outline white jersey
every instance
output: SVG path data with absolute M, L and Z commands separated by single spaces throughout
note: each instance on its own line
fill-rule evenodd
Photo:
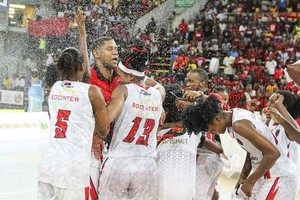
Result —
M 53 85 L 49 96 L 50 128 L 50 141 L 49 146 L 46 150 L 40 164 L 38 181 L 49 183 L 57 187 L 66 188 L 80 188 L 89 186 L 89 172 L 91 153 L 92 136 L 94 131 L 95 123 L 92 106 L 89 99 L 88 92 L 90 85 L 81 82 L 59 81 Z
M 193 134 L 189 135 L 185 130 L 180 136 L 179 132 L 174 134 L 174 129 L 163 129 L 158 134 L 158 139 L 159 143 L 157 147 L 158 156 L 157 157 L 157 161 L 159 177 L 159 188 L 158 199 L 170 199 L 174 200 L 191 199 L 195 199 L 195 189 L 196 161 L 196 151 L 200 141 L 201 134 L 197 135 Z
M 116 118 L 113 130 L 113 135 L 111 143 L 108 152 L 107 157 L 124 157 L 143 156 L 156 157 L 156 147 L 157 143 L 156 138 L 156 132 L 159 124 L 159 120 L 162 112 L 162 99 L 161 95 L 159 91 L 153 87 L 149 87 L 145 88 L 136 84 L 129 84 L 126 86 L 128 90 L 128 95 L 120 115 Z
M 234 108 L 232 111 L 232 123 L 241 120 L 246 120 L 250 121 L 258 132 L 262 135 L 268 140 L 276 146 L 275 140 L 269 128 L 253 113 L 244 109 Z M 252 169 L 255 170 L 259 165 L 263 157 L 262 152 L 255 147 L 249 140 L 241 136 L 237 132 L 231 131 L 231 136 L 236 139 L 240 146 L 250 154 Z M 265 178 L 271 178 L 283 176 L 289 176 L 294 174 L 294 168 L 291 163 L 286 156 L 280 156 L 270 170 L 265 174 Z
M 271 119 L 268 126 L 271 131 L 273 137 L 274 137 L 276 145 L 280 151 L 281 155 L 285 155 L 286 156 L 296 165 L 297 165 L 298 153 L 298 145 L 296 142 L 289 140 L 285 132 L 285 130 L 283 126 L 279 124 L 277 124 Z

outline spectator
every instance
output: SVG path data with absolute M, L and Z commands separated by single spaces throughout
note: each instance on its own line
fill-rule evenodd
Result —
M 186 35 L 188 32 L 188 25 L 185 21 L 185 19 L 182 19 L 180 25 L 179 23 L 178 28 L 180 35 L 181 39 L 180 37 L 180 41 L 184 41 L 186 39 Z

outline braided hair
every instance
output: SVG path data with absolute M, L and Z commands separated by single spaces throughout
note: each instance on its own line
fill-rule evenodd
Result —
M 82 53 L 77 49 L 73 47 L 72 47 L 65 49 L 61 54 L 57 63 L 57 68 L 59 72 L 61 77 L 69 77 L 76 74 L 82 64 L 83 64 L 84 60 Z
M 182 116 L 183 125 L 188 131 L 190 133 L 195 132 L 193 133 L 197 134 L 203 131 L 208 131 L 209 125 L 212 124 L 214 117 L 218 115 L 219 113 L 223 112 L 220 101 L 213 95 L 212 95 L 205 99 L 201 99 L 194 105 L 187 108 L 184 112 Z
M 181 120 L 181 116 L 182 112 L 177 108 L 175 103 L 176 99 L 180 98 L 183 96 L 183 92 L 180 87 L 179 84 L 170 84 L 164 86 L 166 93 L 166 95 L 163 103 L 163 107 L 167 114 L 166 113 L 166 118 L 165 122 L 168 123 L 176 122 Z
M 148 63 L 149 57 L 148 53 L 148 49 L 139 41 L 137 40 L 135 40 L 130 43 L 130 49 L 121 54 L 120 59 L 121 62 L 126 68 L 138 71 L 139 72 L 143 72 L 146 70 Z

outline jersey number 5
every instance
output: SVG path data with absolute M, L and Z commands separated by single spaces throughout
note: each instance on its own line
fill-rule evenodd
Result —
M 148 141 L 150 132 L 153 130 L 155 124 L 155 120 L 153 119 L 146 119 L 146 120 L 143 127 L 143 129 L 144 127 L 143 136 L 139 136 L 135 144 L 138 145 L 143 145 L 148 146 Z M 132 142 L 135 140 L 135 136 L 140 126 L 142 119 L 143 118 L 137 117 L 132 121 L 134 123 L 129 133 L 123 140 L 123 142 L 131 143 Z
M 57 121 L 55 125 L 55 134 L 54 138 L 66 138 L 66 133 L 68 125 L 67 122 L 71 113 L 71 111 L 67 110 L 58 110 Z

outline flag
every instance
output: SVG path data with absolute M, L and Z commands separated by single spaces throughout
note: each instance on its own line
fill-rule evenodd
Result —
M 50 18 L 40 21 L 32 21 L 34 20 L 29 21 L 28 26 L 28 30 L 29 34 L 35 37 L 40 37 L 50 35 L 57 35 L 59 36 L 66 35 L 69 30 L 69 27 L 70 19 L 66 18 Z

